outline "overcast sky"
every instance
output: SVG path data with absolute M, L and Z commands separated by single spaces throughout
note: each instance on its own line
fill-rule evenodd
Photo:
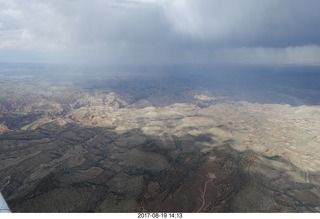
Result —
M 202 63 L 225 63 L 320 64 L 320 0 L 314 0 L 198 0 L 26 0 L 0 0 L 0 62 L 64 62 L 110 64 L 134 64 L 141 65 L 164 64 Z

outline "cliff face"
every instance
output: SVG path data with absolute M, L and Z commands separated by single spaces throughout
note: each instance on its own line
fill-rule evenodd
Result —
M 136 212 L 144 211 L 157 212 L 320 212 L 320 147 L 320 106 L 294 106 L 279 104 L 261 104 L 235 100 L 207 91 L 191 89 L 188 85 L 170 86 L 169 90 L 156 83 L 144 83 L 146 91 L 142 93 L 141 86 L 132 85 L 127 94 L 101 88 L 94 90 L 64 84 L 28 83 L 8 81 L 5 86 L 1 86 L 1 104 L 11 106 L 1 111 L 0 140 L 0 189 L 14 212 Z M 32 94 L 27 102 L 23 99 L 23 95 Z

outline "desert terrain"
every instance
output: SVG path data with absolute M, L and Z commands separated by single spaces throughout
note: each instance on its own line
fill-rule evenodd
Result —
M 0 190 L 13 212 L 320 212 L 320 105 L 314 100 L 318 95 L 316 90 L 294 87 L 282 86 L 266 81 L 249 90 L 247 84 L 237 83 L 239 90 L 233 90 L 234 84 L 227 86 L 225 80 L 186 80 L 182 77 L 163 74 L 151 74 L 132 77 L 125 75 L 105 77 L 99 75 L 90 79 L 64 80 L 47 80 L 34 77 L 0 77 Z M 299 95 L 291 95 L 299 88 Z

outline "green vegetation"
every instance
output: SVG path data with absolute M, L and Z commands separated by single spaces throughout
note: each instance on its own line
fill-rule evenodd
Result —
M 13 115 L 19 115 L 23 116 L 29 114 L 25 112 L 12 112 Z
M 37 122 L 33 122 L 33 123 L 26 125 L 20 128 L 21 131 L 32 130 L 35 125 L 36 127 Z

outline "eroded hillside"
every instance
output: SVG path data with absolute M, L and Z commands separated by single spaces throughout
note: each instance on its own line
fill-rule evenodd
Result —
M 170 84 L 166 81 L 152 80 L 128 83 L 113 85 L 105 88 L 101 86 L 92 88 L 84 87 L 70 83 L 36 82 L 25 79 L 9 79 L 1 82 L 0 93 L 0 190 L 14 212 L 154 212 L 320 212 L 320 206 L 320 106 L 254 103 L 246 101 L 238 101 L 216 93 L 204 87 L 196 88 L 189 84 Z

